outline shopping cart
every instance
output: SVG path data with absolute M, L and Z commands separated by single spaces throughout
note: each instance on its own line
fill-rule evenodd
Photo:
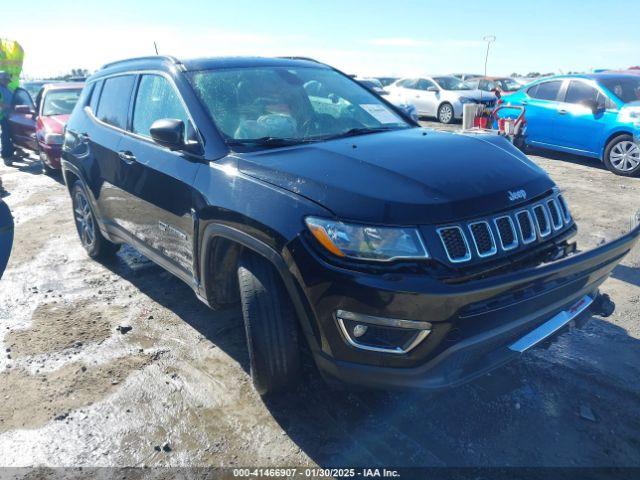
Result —
M 525 110 L 525 106 L 516 106 L 501 104 L 494 109 L 491 113 L 491 117 L 493 121 L 493 128 L 496 129 L 498 134 L 504 137 L 518 148 L 524 151 L 525 145 L 525 137 L 526 129 Z

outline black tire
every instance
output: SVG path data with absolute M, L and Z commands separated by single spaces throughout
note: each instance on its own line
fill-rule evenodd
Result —
M 437 114 L 437 118 L 439 122 L 445 124 L 449 124 L 453 122 L 455 118 L 455 113 L 453 107 L 450 103 L 446 102 L 439 106 Z
M 118 250 L 120 246 L 109 241 L 102 235 L 99 228 L 86 191 L 81 182 L 77 180 L 72 187 L 71 193 L 74 219 L 80 240 L 88 255 L 94 259 L 102 259 L 112 257 Z
M 640 176 L 640 146 L 634 143 L 632 135 L 627 134 L 623 134 L 612 139 L 606 146 L 604 156 L 604 163 L 607 169 L 617 175 L 631 177 Z M 620 156 L 628 147 L 633 155 L 627 159 Z
M 253 254 L 244 254 L 240 261 L 238 268 L 238 280 L 247 341 L 251 375 L 254 386 L 259 394 L 264 395 L 283 390 L 290 386 L 299 375 L 301 366 L 297 320 L 292 303 L 279 275 L 273 266 L 261 257 Z
M 41 170 L 42 174 L 50 176 L 54 174 L 55 170 L 48 166 L 42 157 L 44 155 L 41 153 L 39 154 L 41 165 Z

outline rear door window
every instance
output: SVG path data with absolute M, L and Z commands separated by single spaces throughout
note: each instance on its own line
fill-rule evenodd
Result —
M 537 99 L 555 101 L 557 100 L 558 94 L 562 85 L 562 80 L 555 80 L 553 81 L 543 82 L 528 89 L 527 93 L 532 97 Z
M 189 119 L 186 111 L 178 95 L 173 87 L 165 77 L 158 75 L 142 75 L 136 97 L 133 116 L 132 129 L 133 132 L 150 138 L 150 130 L 151 126 L 156 120 L 163 119 L 175 119 L 182 120 L 186 127 L 189 125 Z
M 106 79 L 104 83 L 98 106 L 97 118 L 106 123 L 122 129 L 126 128 L 132 88 L 133 86 L 135 77 L 132 75 L 122 75 Z
M 569 84 L 564 100 L 566 103 L 583 104 L 589 101 L 597 101 L 599 92 L 591 86 L 581 81 L 572 80 Z

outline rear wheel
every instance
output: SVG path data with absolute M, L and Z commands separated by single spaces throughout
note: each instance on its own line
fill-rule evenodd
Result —
M 627 133 L 616 137 L 610 141 L 605 150 L 604 159 L 605 166 L 612 172 L 618 175 L 625 176 L 636 176 L 640 175 L 640 146 L 633 141 L 633 137 Z
M 438 109 L 437 116 L 440 123 L 447 124 L 453 122 L 454 118 L 454 110 L 452 105 L 448 103 L 442 103 Z
M 89 202 L 87 194 L 81 182 L 77 180 L 72 187 L 72 201 L 75 224 L 82 244 L 90 257 L 95 259 L 106 258 L 112 256 L 116 253 L 120 246 L 109 241 L 101 234 Z
M 290 386 L 300 373 L 300 351 L 298 341 L 297 321 L 292 303 L 279 275 L 271 264 L 259 256 L 252 254 L 246 254 L 240 259 L 238 270 L 239 287 L 247 341 L 252 381 L 256 390 L 262 395 L 282 390 Z

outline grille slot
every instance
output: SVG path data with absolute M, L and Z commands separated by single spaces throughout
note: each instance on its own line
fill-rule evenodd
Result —
M 471 233 L 472 239 L 476 248 L 476 251 L 479 257 L 486 257 L 491 256 L 497 253 L 497 249 L 494 237 L 489 224 L 485 221 L 474 222 L 469 224 L 469 229 Z
M 535 206 L 534 205 L 533 210 L 535 217 L 539 235 L 542 237 L 548 236 L 551 232 L 551 226 L 548 214 L 543 204 L 539 204 Z
M 449 260 L 454 263 L 464 262 L 471 259 L 471 252 L 467 241 L 463 231 L 460 227 L 456 226 L 446 227 L 437 229 L 438 234 L 444 247 L 446 253 Z
M 571 218 L 571 216 L 568 207 L 564 198 L 562 195 L 558 195 L 558 199 L 562 213 L 564 220 L 565 223 L 569 223 Z
M 513 221 L 510 216 L 503 216 L 495 219 L 494 221 L 502 249 L 506 251 L 510 250 L 518 246 L 518 240 L 517 235 Z
M 522 241 L 525 245 L 534 241 L 535 241 L 536 237 L 535 227 L 531 215 L 528 211 L 524 210 L 517 213 L 516 216 L 517 221 Z
M 556 230 L 560 229 L 563 225 L 563 221 L 561 212 L 556 199 L 551 199 L 547 201 L 547 206 L 550 213 L 550 216 L 553 228 Z

